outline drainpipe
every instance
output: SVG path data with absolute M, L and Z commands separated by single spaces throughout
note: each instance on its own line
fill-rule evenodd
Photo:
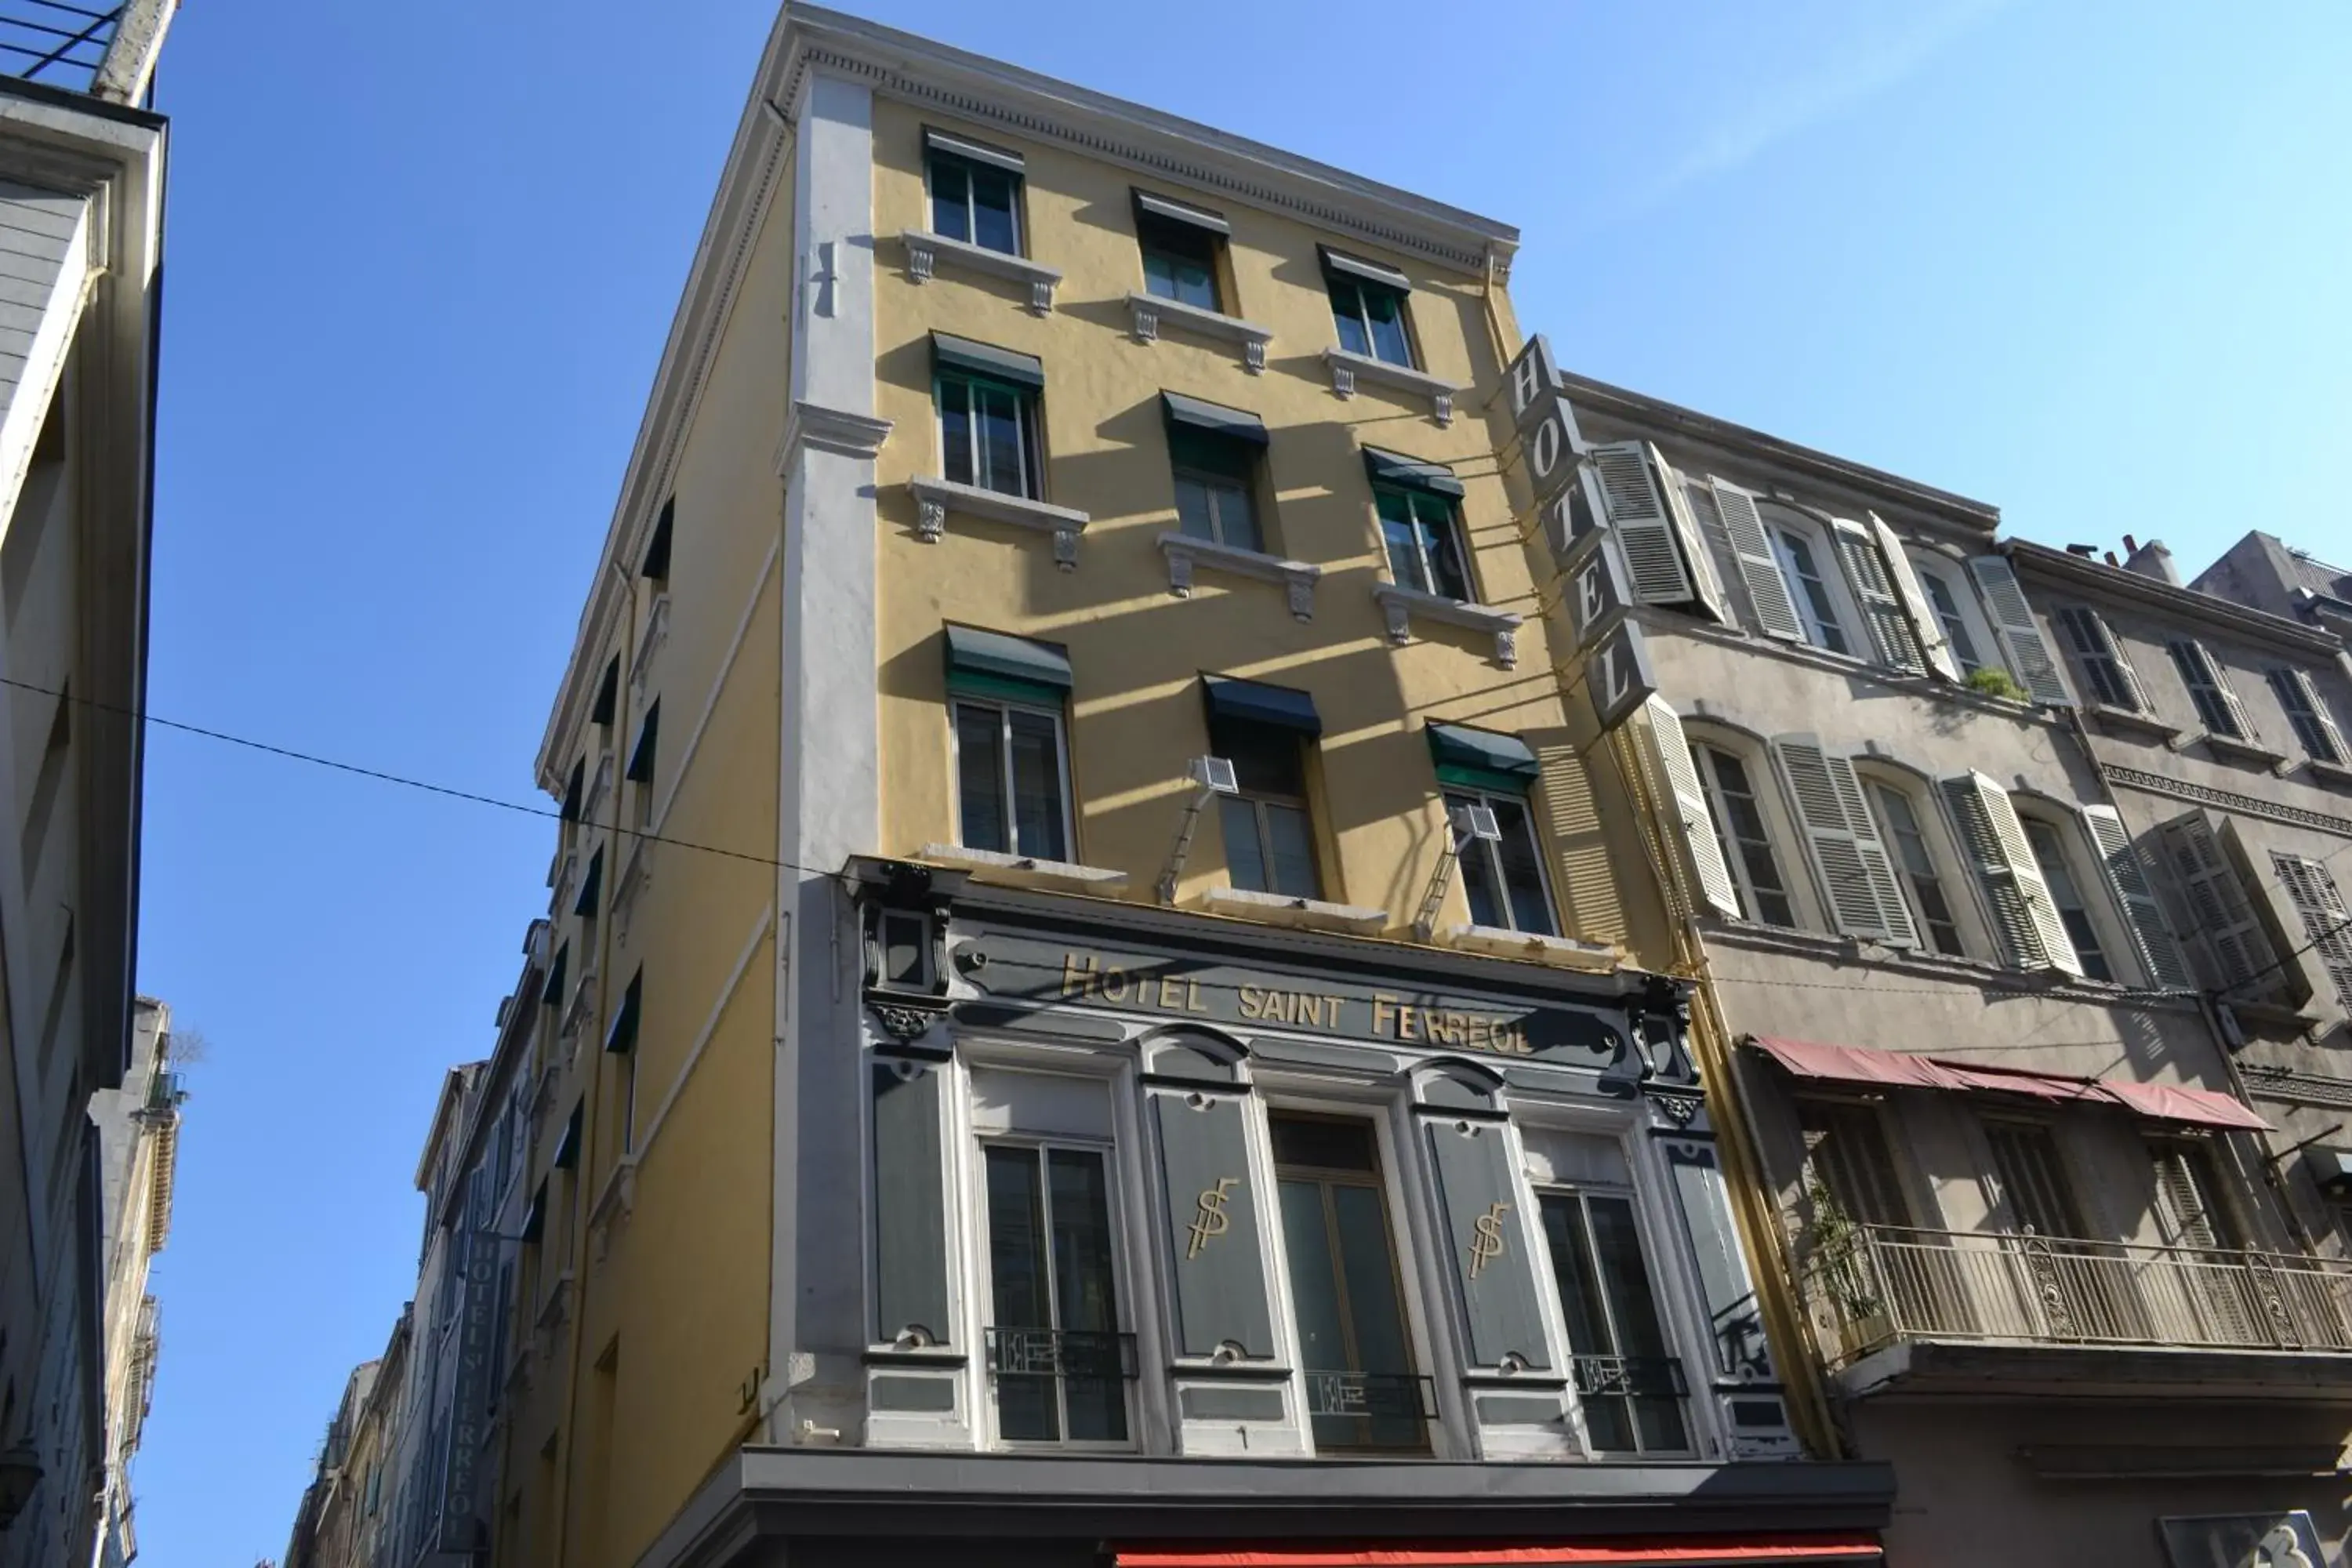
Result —
M 1763 1164 L 1757 1148 L 1753 1113 L 1732 1064 L 1732 1040 L 1695 912 L 1675 919 L 1669 910 L 1675 945 L 1675 973 L 1693 985 L 1692 1020 L 1687 1037 L 1709 1106 L 1723 1111 L 1712 1119 L 1734 1219 L 1756 1272 L 1757 1297 L 1769 1342 L 1787 1352 L 1779 1369 L 1791 1419 L 1800 1440 L 1825 1460 L 1848 1458 L 1847 1447 L 1829 1408 L 1821 1365 L 1806 1324 L 1788 1236 L 1776 1204 L 1768 1196 Z M 1617 766 L 1635 800 L 1642 840 L 1658 885 L 1687 911 L 1696 907 L 1657 835 L 1660 805 L 1622 726 L 1610 736 Z
M 2318 1254 L 2318 1238 L 2294 1200 L 2277 1160 L 2270 1154 L 2265 1136 L 2263 1156 L 2256 1162 L 2287 1223 L 2291 1234 L 2300 1241 L 2306 1253 Z M 2217 1049 L 2232 1090 L 2242 1101 L 2252 1103 L 2249 1088 L 2220 1018 L 2215 994 L 2200 989 L 2194 993 L 2200 1014 Z M 2104 804 L 2116 810 L 2121 820 L 2121 806 L 2105 766 L 2092 743 L 2079 709 L 2067 708 L 2064 729 L 2092 769 Z

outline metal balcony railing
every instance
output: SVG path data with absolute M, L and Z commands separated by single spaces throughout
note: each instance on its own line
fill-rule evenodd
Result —
M 1575 1392 L 1584 1397 L 1684 1398 L 1688 1391 L 1682 1361 L 1670 1357 L 1630 1357 L 1609 1355 L 1578 1355 L 1572 1358 L 1571 1370 Z
M 1127 1333 L 1070 1331 L 1026 1327 L 989 1327 L 985 1332 L 988 1367 L 1001 1376 L 1033 1376 L 1101 1381 L 1133 1380 L 1138 1374 L 1134 1335 Z
M 79 92 L 88 91 L 113 38 L 124 7 L 68 4 L 62 0 L 0 0 L 0 75 L 17 77 Z
M 1304 1374 L 1309 1415 L 1327 1417 L 1363 1417 L 1381 1421 L 1399 1420 L 1423 1423 L 1435 1418 L 1433 1379 L 1414 1374 L 1372 1373 L 1345 1371 L 1309 1371 Z
M 1966 1233 L 1857 1224 L 1815 1247 L 1801 1269 L 1808 1308 L 1831 1364 L 1842 1365 L 1887 1345 L 1912 1339 L 1959 1340 L 1998 1343 L 2282 1350 L 2352 1354 L 2352 1262 L 2275 1252 L 2151 1247 L 2024 1234 Z

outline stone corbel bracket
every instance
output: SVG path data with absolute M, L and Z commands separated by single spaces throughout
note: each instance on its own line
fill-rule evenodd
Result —
M 1064 572 L 1076 570 L 1077 541 L 1091 519 L 1086 512 L 931 477 L 918 477 L 908 483 L 919 505 L 917 538 L 925 543 L 937 543 L 942 535 L 950 513 L 1050 533 L 1055 563 Z
M 1359 380 L 1429 398 L 1434 421 L 1441 426 L 1451 426 L 1454 396 L 1466 388 L 1425 373 L 1335 347 L 1324 350 L 1324 358 L 1331 374 L 1335 394 L 1343 399 L 1354 396 Z
M 1492 634 L 1495 643 L 1495 662 L 1504 668 L 1515 668 L 1517 658 L 1516 635 L 1524 619 L 1519 615 L 1480 605 L 1428 594 L 1391 584 L 1376 584 L 1372 596 L 1382 607 L 1391 641 L 1400 645 L 1412 641 L 1412 622 L 1416 616 Z
M 1291 615 L 1301 623 L 1312 621 L 1314 589 L 1323 571 L 1319 566 L 1218 543 L 1171 530 L 1159 534 L 1158 544 L 1169 561 L 1171 594 L 1181 599 L 1192 595 L 1195 567 L 1284 584 Z
M 924 230 L 907 229 L 900 236 L 907 255 L 908 281 L 919 285 L 930 281 L 940 265 L 1028 284 L 1030 311 L 1041 316 L 1052 313 L 1055 291 L 1063 276 L 1058 269 L 1016 256 Z
M 1272 331 L 1258 324 L 1207 309 L 1146 293 L 1131 292 L 1128 297 L 1136 341 L 1148 343 L 1157 341 L 1164 326 L 1179 328 L 1199 335 L 1241 344 L 1245 370 L 1254 374 L 1263 373 Z

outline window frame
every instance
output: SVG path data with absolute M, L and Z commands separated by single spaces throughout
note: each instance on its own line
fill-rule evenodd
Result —
M 1204 226 L 1139 209 L 1136 215 L 1137 237 L 1145 294 L 1151 298 L 1222 315 L 1230 315 L 1224 274 L 1223 237 Z M 1155 258 L 1200 268 L 1206 275 L 1209 297 L 1206 302 L 1186 299 L 1180 293 L 1164 293 L 1155 287 L 1151 266 Z
M 2072 658 L 2096 706 L 2143 716 L 2150 711 L 2145 690 L 2121 643 L 2105 616 L 2090 605 L 2076 603 L 2059 605 L 2050 615 L 2067 654 Z
M 1007 695 L 984 694 L 950 689 L 946 700 L 953 801 L 953 828 L 957 846 L 982 853 L 1004 853 L 1024 858 L 1077 863 L 1074 783 L 1066 707 Z M 1017 711 L 1045 717 L 1053 722 L 1056 753 L 1056 778 L 1062 856 L 1034 854 L 1020 848 L 1011 714 Z M 998 742 L 1002 749 L 1000 777 L 1006 843 L 1013 847 L 1003 851 L 989 851 L 967 841 L 963 782 L 963 736 L 957 711 L 964 706 L 993 710 L 999 715 Z
M 1137 1337 L 1134 1277 L 1121 1199 L 1118 1140 L 1068 1132 L 1042 1133 L 1013 1130 L 971 1135 L 978 1221 L 974 1294 L 984 1341 L 986 1329 L 1006 1327 L 1046 1328 L 1055 1332 L 1097 1331 Z M 1043 1251 L 1051 1315 L 1060 1316 L 1052 1233 L 1050 1154 L 1055 1150 L 1092 1155 L 1101 1162 L 1116 1328 L 1108 1331 L 1068 1331 L 1059 1325 L 1008 1325 L 996 1321 L 993 1236 L 987 1193 L 988 1151 L 1002 1148 L 1030 1152 L 1041 1173 L 1040 1198 L 1047 1242 Z M 1128 1436 L 1117 1441 L 1070 1438 L 1065 1376 L 1054 1375 L 1056 1415 L 1063 1436 L 1048 1439 L 1007 1437 L 1003 1433 L 994 1374 L 982 1371 L 987 1380 L 987 1436 L 998 1449 L 1026 1452 L 1057 1451 L 1132 1453 L 1141 1448 L 1141 1404 L 1139 1380 L 1122 1375 L 1118 1381 Z
M 2307 759 L 2340 768 L 2352 761 L 2345 747 L 2342 732 L 2326 706 L 2326 696 L 2308 671 L 2294 666 L 2274 665 L 2265 668 L 2264 678 Z
M 2202 639 L 2186 636 L 2167 637 L 2166 651 L 2207 734 L 2251 744 L 2259 739 L 2234 690 L 2229 686 L 2227 670 Z
M 962 368 L 935 367 L 933 374 L 934 431 L 943 479 L 986 492 L 1032 501 L 1045 501 L 1045 456 L 1042 437 L 1042 395 L 1036 389 Z M 982 420 L 974 406 L 974 394 L 984 391 L 1011 397 L 1014 408 L 1015 440 L 1022 470 L 1022 487 L 1015 490 L 1000 490 L 983 480 L 985 444 L 981 433 Z M 970 478 L 956 479 L 950 459 L 946 389 L 951 384 L 963 388 L 968 440 L 963 458 Z
M 1876 825 L 1896 879 L 1924 942 L 1925 955 L 1963 959 L 1973 956 L 1962 917 L 1964 900 L 1955 896 L 1954 888 L 1966 874 L 1937 842 L 1931 823 L 1940 826 L 1944 820 L 1930 791 L 1889 775 L 1883 768 L 1856 769 L 1865 797 L 1865 805 Z M 1898 798 L 1907 814 L 1946 914 L 1940 923 L 1930 918 L 1916 880 L 1921 874 L 1909 866 L 1903 837 L 1884 805 L 1883 796 Z M 1937 932 L 1938 923 L 1949 931 L 1951 946 L 1947 947 Z
M 1026 258 L 1027 227 L 1024 212 L 1025 174 L 936 147 L 924 148 L 926 218 L 933 231 L 944 238 L 1001 254 Z M 974 175 L 984 175 L 1003 179 L 1008 185 L 1008 208 L 1013 243 L 1010 249 L 1003 249 L 980 239 Z M 954 168 L 965 179 L 962 206 L 964 234 L 957 235 L 939 226 L 940 202 L 937 175 L 941 167 Z
M 1339 346 L 1344 352 L 1407 370 L 1422 371 L 1422 358 L 1412 325 L 1410 306 L 1411 290 L 1326 267 L 1325 279 Z M 1375 295 L 1393 301 L 1398 332 L 1406 358 L 1396 360 L 1381 353 L 1368 303 Z M 1354 290 L 1356 310 L 1352 314 L 1343 307 L 1340 289 Z M 1349 343 L 1346 327 L 1352 323 L 1362 339 L 1361 348 Z
M 1458 502 L 1453 498 L 1403 485 L 1373 483 L 1374 510 L 1385 563 L 1398 586 L 1458 604 L 1481 604 Z M 1450 546 L 1462 591 L 1458 595 L 1440 586 L 1429 540 L 1433 532 Z M 1398 572 L 1399 542 L 1391 535 L 1391 526 L 1401 526 L 1410 531 L 1410 562 L 1416 567 L 1419 581 L 1406 581 Z M 1391 500 L 1402 502 L 1406 515 L 1400 524 L 1383 514 L 1382 502 Z M 1442 509 L 1442 519 L 1433 524 L 1420 514 L 1423 507 Z
M 1187 537 L 1224 548 L 1261 554 L 1271 554 L 1262 483 L 1265 468 L 1264 450 L 1250 442 L 1171 425 L 1169 432 L 1170 471 L 1175 494 L 1176 531 Z M 1247 511 L 1252 541 L 1244 544 L 1229 537 L 1223 509 L 1214 504 L 1219 492 L 1237 493 Z M 1184 506 L 1184 487 L 1189 483 L 1202 491 L 1211 531 L 1207 536 L 1195 533 L 1187 526 Z
M 1474 852 L 1486 857 L 1488 872 L 1501 895 L 1502 910 L 1510 923 L 1501 926 L 1477 921 L 1475 908 L 1470 909 L 1473 923 L 1516 933 L 1556 937 L 1562 934 L 1558 905 L 1553 898 L 1547 868 L 1543 836 L 1538 822 L 1531 793 L 1505 791 L 1478 785 L 1441 782 L 1439 797 L 1446 817 L 1447 831 L 1455 837 L 1457 858 L 1463 864 L 1465 906 L 1469 908 L 1468 859 Z M 1517 923 L 1518 912 L 1511 894 L 1499 847 L 1482 839 L 1465 837 L 1452 821 L 1455 798 L 1491 808 L 1499 801 L 1517 810 L 1526 832 L 1528 860 L 1536 873 L 1536 887 L 1549 929 L 1538 931 L 1528 931 Z
M 2038 803 L 2020 804 L 2021 797 L 2012 793 L 2012 802 L 2022 833 L 2085 980 L 2126 984 L 2116 964 L 2116 955 L 2129 951 L 2128 932 L 2105 930 L 2101 910 L 2089 889 L 2106 888 L 2105 873 L 2086 875 L 2079 836 L 2071 825 L 2038 808 Z M 2069 906 L 2060 896 L 2062 879 L 2076 899 L 2073 907 L 2087 928 L 2101 973 L 2095 973 L 2085 957 L 2084 940 L 2068 919 Z M 2050 836 L 2058 853 L 2055 872 L 2036 841 L 2037 830 Z
M 1808 930 L 1800 913 L 1795 889 L 1780 864 L 1781 857 L 1775 843 L 1775 826 L 1765 803 L 1769 785 L 1759 784 L 1759 770 L 1767 780 L 1772 775 L 1769 763 L 1759 763 L 1758 754 L 1705 731 L 1688 735 L 1689 748 L 1716 833 L 1740 905 L 1742 920 L 1780 930 Z M 1790 916 L 1785 923 L 1763 916 L 1744 847 L 1749 841 L 1729 832 L 1730 818 L 1725 802 L 1727 792 L 1718 777 L 1716 758 L 1727 755 L 1743 772 L 1763 837 L 1753 841 L 1761 845 L 1780 882 L 1774 891 Z
M 1815 650 L 1860 662 L 1871 662 L 1856 642 L 1863 629 L 1863 617 L 1844 600 L 1843 566 L 1832 536 L 1817 524 L 1781 505 L 1762 517 L 1774 559 L 1789 589 L 1808 646 Z M 1813 569 L 1810 575 L 1801 568 L 1796 550 L 1800 543 Z
M 1229 748 L 1220 746 L 1220 741 L 1234 736 L 1231 726 L 1257 731 L 1269 737 L 1278 735 L 1297 749 L 1297 777 L 1300 794 L 1295 797 L 1242 784 L 1237 771 L 1235 793 L 1220 796 L 1219 824 L 1221 834 L 1227 834 L 1225 855 L 1228 885 L 1237 889 L 1288 898 L 1307 898 L 1320 901 L 1326 897 L 1326 869 L 1307 746 L 1310 738 L 1304 731 L 1276 723 L 1234 719 L 1211 723 L 1211 753 L 1232 761 Z M 1234 876 L 1235 864 L 1226 826 L 1231 816 L 1223 807 L 1237 805 L 1249 806 L 1261 863 L 1271 880 L 1276 859 L 1273 838 L 1265 807 L 1271 805 L 1297 810 L 1304 819 L 1314 884 L 1312 892 L 1290 892 L 1274 887 L 1248 888 Z
M 1624 1202 L 1631 1212 L 1632 1232 L 1643 1273 L 1657 1332 L 1671 1359 L 1684 1366 L 1686 1388 L 1691 1358 L 1685 1353 L 1675 1314 L 1664 1289 L 1666 1276 L 1653 1253 L 1650 1223 L 1636 1188 L 1612 1183 L 1546 1181 L 1529 1184 L 1554 1301 L 1561 1315 L 1561 1328 L 1574 1389 L 1573 1363 L 1579 1355 L 1604 1353 L 1633 1361 L 1622 1348 L 1623 1336 L 1618 1319 L 1619 1303 L 1599 1292 L 1609 1338 L 1621 1348 L 1610 1352 L 1580 1352 L 1569 1333 L 1566 1288 L 1552 1259 L 1553 1249 L 1546 1219 L 1547 1200 L 1574 1200 L 1584 1229 L 1586 1245 L 1598 1265 L 1599 1248 L 1591 1231 L 1589 1198 Z M 1585 1417 L 1585 1394 L 1572 1392 L 1586 1452 L 1594 1457 L 1650 1458 L 1696 1456 L 1701 1440 L 1694 1397 L 1688 1392 L 1672 1400 L 1685 1441 L 1680 1447 L 1643 1447 L 1633 1406 L 1637 1396 L 1628 1394 L 1591 1396 L 1618 1400 L 1624 1407 L 1636 1441 L 1633 1447 L 1601 1447 L 1592 1442 L 1591 1424 Z
M 1976 601 L 1973 592 L 1953 573 L 1958 564 L 1942 556 L 1914 550 L 1907 552 L 1931 612 L 1935 614 L 1964 680 L 1982 668 L 2007 669 L 1998 654 L 1999 642 Z

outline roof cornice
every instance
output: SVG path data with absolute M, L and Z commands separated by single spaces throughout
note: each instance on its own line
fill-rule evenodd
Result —
M 595 657 L 624 605 L 613 562 L 628 560 L 661 499 L 793 136 L 804 79 L 820 68 L 863 79 L 881 94 L 1275 210 L 1465 275 L 1506 279 L 1519 238 L 1517 228 L 1228 133 L 834 11 L 789 4 L 781 12 L 765 46 L 666 343 L 570 656 L 535 761 L 534 777 L 550 795 L 560 791 L 563 759 L 554 753 L 575 727 L 596 674 Z
M 2323 658 L 2331 658 L 2340 646 L 2337 638 L 2328 633 L 2275 615 L 2030 541 L 2012 538 L 2002 548 L 2020 568 L 2095 596 L 2133 605 L 2168 617 L 2223 628 L 2239 637 Z
M 1563 374 L 1571 402 L 1580 410 L 1602 415 L 1683 440 L 1717 448 L 1727 455 L 1848 491 L 1856 502 L 1893 505 L 1928 515 L 1989 542 L 2000 520 L 1997 507 L 1809 447 L 1643 394 L 1572 373 Z

